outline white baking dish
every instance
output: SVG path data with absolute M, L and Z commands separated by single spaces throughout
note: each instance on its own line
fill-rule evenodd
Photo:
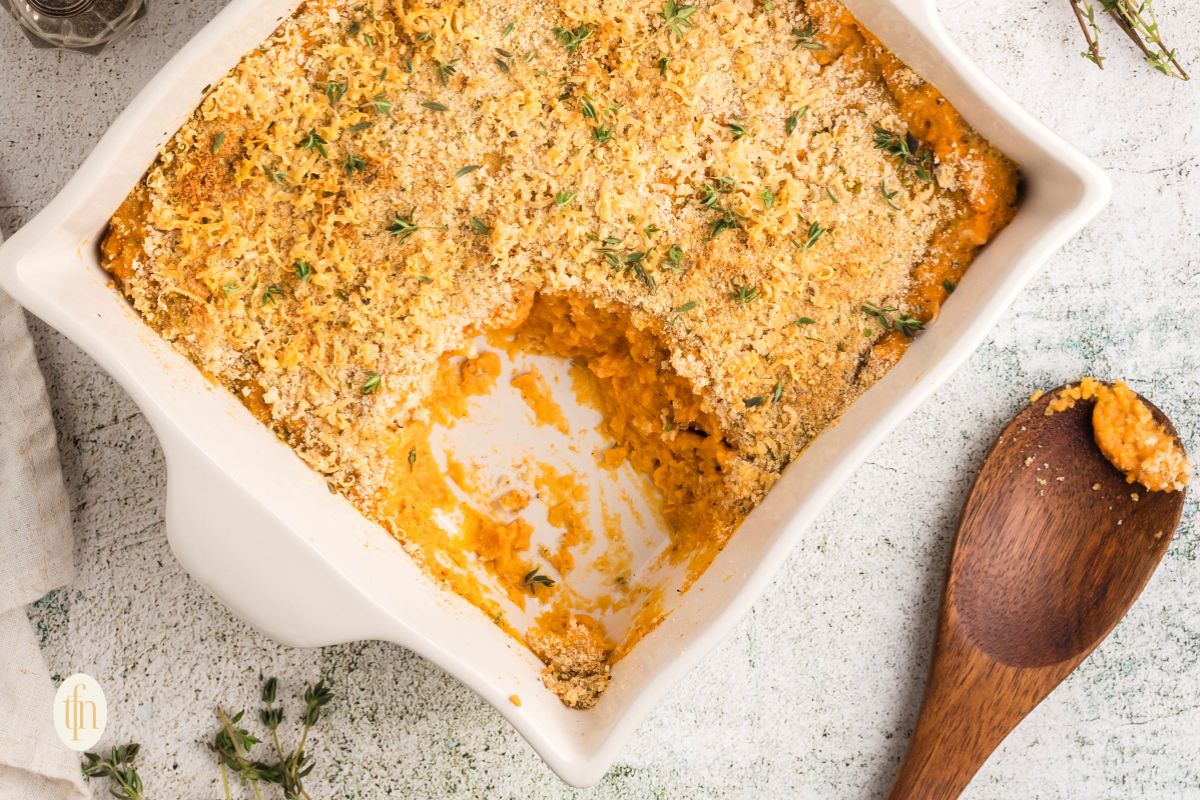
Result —
M 890 49 L 937 86 L 974 126 L 1021 165 L 1026 183 L 1020 209 L 1013 223 L 981 254 L 935 324 L 918 338 L 902 361 L 796 462 L 672 615 L 615 667 L 612 686 L 592 711 L 570 711 L 540 685 L 537 660 L 463 600 L 435 587 L 383 530 L 368 522 L 341 499 L 223 389 L 213 386 L 139 320 L 108 283 L 98 264 L 97 244 L 109 217 L 201 96 L 201 91 L 262 40 L 295 5 L 295 0 L 235 0 L 169 62 L 113 125 L 72 180 L 45 210 L 0 249 L 0 286 L 94 357 L 137 401 L 161 439 L 168 467 L 166 522 L 170 543 L 182 565 L 235 613 L 272 637 L 289 645 L 314 646 L 359 639 L 392 640 L 425 656 L 473 688 L 505 716 L 564 780 L 581 787 L 599 780 L 642 719 L 668 691 L 747 611 L 795 545 L 803 545 L 808 524 L 873 448 L 974 350 L 1018 292 L 1052 253 L 1100 211 L 1110 194 L 1107 179 L 1096 167 L 1036 122 L 976 69 L 946 35 L 930 0 L 845 0 L 850 8 Z

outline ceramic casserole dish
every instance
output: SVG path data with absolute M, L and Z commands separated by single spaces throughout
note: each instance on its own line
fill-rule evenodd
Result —
M 98 246 L 109 218 L 210 85 L 270 34 L 298 0 L 234 0 L 172 59 L 123 112 L 61 194 L 0 249 L 0 286 L 36 315 L 81 347 L 118 381 L 140 407 L 160 438 L 168 468 L 166 528 L 174 553 L 188 572 L 241 618 L 283 644 L 309 647 L 367 638 L 393 641 L 430 659 L 490 702 L 565 781 L 578 786 L 591 785 L 605 773 L 637 726 L 676 682 L 726 634 L 761 594 L 792 548 L 804 546 L 809 523 L 878 443 L 970 355 L 1021 289 L 1051 254 L 1098 213 L 1109 197 L 1109 182 L 1095 166 L 1032 119 L 970 63 L 940 25 L 931 0 L 844 0 L 851 11 L 899 57 L 937 87 L 975 128 L 1022 167 L 1025 185 L 1016 218 L 979 256 L 934 324 L 914 342 L 905 357 L 797 460 L 669 617 L 614 667 L 611 686 L 593 710 L 571 711 L 540 684 L 540 662 L 466 601 L 435 585 L 386 532 L 355 511 L 225 390 L 212 384 L 137 317 L 100 267 Z

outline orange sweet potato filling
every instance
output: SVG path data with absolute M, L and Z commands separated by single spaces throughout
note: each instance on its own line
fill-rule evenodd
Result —
M 1072 407 L 1080 400 L 1095 400 L 1092 419 L 1095 442 L 1104 455 L 1118 470 L 1125 474 L 1128 483 L 1139 483 L 1151 491 L 1181 491 L 1190 481 L 1191 467 L 1186 455 L 1174 436 L 1154 418 L 1152 411 L 1124 382 L 1118 381 L 1110 385 L 1085 376 L 1079 383 L 1063 389 L 1048 403 L 1045 414 L 1050 415 Z
M 601 460 L 610 469 L 627 461 L 654 484 L 672 537 L 671 562 L 687 564 L 690 580 L 700 575 L 739 524 L 740 516 L 723 502 L 722 473 L 733 456 L 717 420 L 685 379 L 662 366 L 669 355 L 655 332 L 636 328 L 623 310 L 599 308 L 579 296 L 536 296 L 515 327 L 493 333 L 493 341 L 511 349 L 572 359 L 580 398 L 601 410 L 611 445 Z M 448 482 L 470 486 L 465 467 L 451 459 L 444 475 L 430 452 L 428 424 L 411 424 L 392 445 L 396 470 L 387 493 L 357 500 L 361 508 L 390 531 L 440 579 L 550 661 L 562 657 L 562 639 L 588 638 L 592 650 L 603 652 L 605 662 L 623 654 L 662 620 L 661 598 L 636 614 L 633 629 L 620 644 L 610 641 L 599 622 L 571 607 L 567 597 L 551 599 L 551 587 L 538 596 L 549 604 L 524 637 L 507 623 L 498 603 L 468 569 L 473 559 L 478 559 L 512 603 L 523 610 L 531 595 L 526 576 L 543 560 L 565 577 L 575 568 L 574 550 L 595 537 L 586 520 L 586 495 L 574 476 L 539 463 L 535 484 L 548 509 L 548 522 L 563 532 L 557 548 L 531 553 L 532 527 L 519 516 L 530 499 L 510 491 L 499 496 L 492 511 L 459 501 Z M 471 359 L 448 353 L 443 359 L 429 409 L 435 424 L 450 424 L 469 413 L 470 398 L 488 393 L 501 373 L 498 355 L 485 351 Z M 566 421 L 536 370 L 512 379 L 542 424 L 566 427 Z M 617 553 L 596 562 L 616 586 L 628 580 L 629 560 Z M 439 514 L 461 515 L 460 532 L 457 536 L 435 522 Z M 612 607 L 612 597 L 588 598 L 596 608 Z

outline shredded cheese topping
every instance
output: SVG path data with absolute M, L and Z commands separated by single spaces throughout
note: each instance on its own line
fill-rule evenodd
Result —
M 980 245 L 1009 220 L 1015 200 L 1016 169 L 967 126 L 933 88 L 898 63 L 833 0 L 778 4 L 751 0 L 697 0 L 697 7 L 633 0 L 614 6 L 593 0 L 307 0 L 267 41 L 212 87 L 114 218 L 104 248 L 106 265 L 143 318 L 206 373 L 232 390 L 336 489 L 367 510 L 402 456 L 393 445 L 409 426 L 427 421 L 441 354 L 461 349 L 473 335 L 521 319 L 535 294 L 568 296 L 627 311 L 633 327 L 652 332 L 668 354 L 663 366 L 688 382 L 732 449 L 723 501 L 736 519 L 755 506 L 790 461 L 896 360 L 909 336 L 931 318 Z

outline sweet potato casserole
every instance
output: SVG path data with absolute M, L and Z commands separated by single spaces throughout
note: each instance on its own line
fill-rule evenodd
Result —
M 908 341 L 930 322 L 976 253 L 1012 217 L 1018 182 L 1015 167 L 972 130 L 934 89 L 879 45 L 836 0 L 695 0 L 695 6 L 668 0 L 307 0 L 268 40 L 211 88 L 113 218 L 103 249 L 105 265 L 140 316 L 213 380 L 231 391 L 339 493 L 396 537 L 429 572 L 528 644 L 546 665 L 544 682 L 572 707 L 589 708 L 608 684 L 609 667 L 661 619 L 661 591 L 630 558 L 626 531 L 612 513 L 598 526 L 581 476 L 547 462 L 522 465 L 528 488 L 474 481 L 471 467 L 431 444 L 431 433 L 471 416 L 499 382 L 521 393 L 536 423 L 576 436 L 535 365 L 500 378 L 522 353 L 569 359 L 578 399 L 600 411 L 605 447 L 594 453 L 596 470 L 632 469 L 646 481 L 669 540 L 655 561 L 680 567 L 679 592 L 698 576 L 795 457 L 901 356 Z M 585 549 L 594 547 L 608 586 L 586 588 L 572 578 Z M 540 503 L 558 540 L 537 545 L 530 503 Z M 614 608 L 632 614 L 621 631 L 604 622 Z

